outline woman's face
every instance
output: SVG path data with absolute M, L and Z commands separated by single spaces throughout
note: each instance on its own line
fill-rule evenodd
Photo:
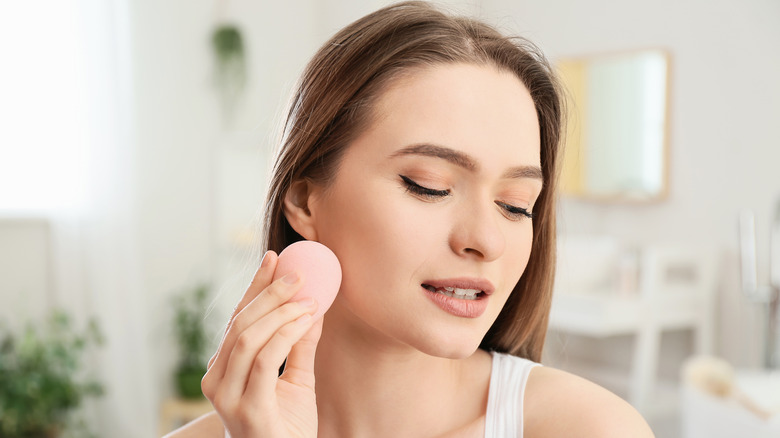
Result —
M 531 248 L 533 221 L 528 217 L 542 188 L 539 128 L 534 104 L 526 88 L 512 73 L 492 67 L 468 64 L 451 64 L 424 68 L 394 81 L 378 100 L 373 123 L 346 149 L 333 182 L 326 189 L 315 188 L 308 202 L 317 239 L 335 251 L 343 268 L 342 288 L 327 318 L 329 326 L 343 325 L 349 332 L 386 345 L 405 345 L 435 356 L 458 358 L 472 354 L 496 318 L 527 265 Z

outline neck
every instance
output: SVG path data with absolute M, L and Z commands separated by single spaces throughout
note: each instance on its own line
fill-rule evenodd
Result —
M 403 436 L 407 437 L 438 436 L 481 419 L 486 408 L 489 377 L 489 355 L 478 350 L 471 358 L 451 359 L 431 356 L 382 335 L 366 327 L 347 326 L 340 317 L 337 322 L 326 319 L 317 352 L 315 370 L 320 437 L 327 436 L 349 437 L 362 436 Z

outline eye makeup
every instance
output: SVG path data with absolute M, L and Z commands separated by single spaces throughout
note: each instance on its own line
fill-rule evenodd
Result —
M 432 200 L 444 197 L 450 195 L 450 190 L 440 190 L 428 188 L 420 185 L 411 179 L 403 175 L 398 175 L 403 181 L 406 187 L 407 191 L 415 194 Z
M 437 200 L 445 197 L 451 194 L 450 190 L 443 190 L 433 189 L 423 186 L 406 176 L 398 174 L 407 191 L 429 200 Z M 495 201 L 495 204 L 502 208 L 503 212 L 508 219 L 516 221 L 524 219 L 533 219 L 534 215 L 528 209 L 512 205 L 499 201 Z
M 511 216 L 510 219 L 516 220 L 520 220 L 526 218 L 533 220 L 534 214 L 526 209 L 521 207 L 518 207 L 498 201 L 494 202 L 505 210 L 507 214 Z

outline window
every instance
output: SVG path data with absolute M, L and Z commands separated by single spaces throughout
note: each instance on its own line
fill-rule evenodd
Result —
M 0 214 L 14 214 L 79 208 L 85 197 L 88 154 L 88 124 L 87 61 L 79 7 L 76 0 L 26 1 L 6 2 L 0 7 L 0 53 L 3 57 L 3 72 L 0 76 L 0 153 Z

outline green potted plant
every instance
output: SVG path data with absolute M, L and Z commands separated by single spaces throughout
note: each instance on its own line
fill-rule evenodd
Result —
M 0 326 L 0 437 L 58 437 L 69 431 L 75 436 L 90 435 L 87 425 L 73 414 L 86 398 L 102 395 L 103 387 L 96 379 L 86 376 L 83 362 L 85 354 L 90 348 L 102 344 L 103 340 L 96 322 L 92 320 L 84 330 L 76 330 L 68 314 L 63 311 L 57 310 L 52 312 L 41 328 L 29 322 L 22 333 L 16 333 L 4 326 Z
M 205 285 L 201 285 L 191 290 L 174 297 L 174 331 L 179 350 L 179 359 L 175 374 L 176 390 L 180 397 L 188 399 L 195 399 L 203 397 L 200 384 L 201 380 L 207 369 L 208 338 L 204 311 L 206 307 L 209 287 Z
M 246 85 L 247 79 L 247 67 L 246 52 L 243 34 L 236 24 L 224 23 L 217 26 L 213 31 L 211 37 L 211 43 L 215 61 L 215 84 L 221 98 L 224 120 L 228 125 L 231 121 L 235 107 Z

